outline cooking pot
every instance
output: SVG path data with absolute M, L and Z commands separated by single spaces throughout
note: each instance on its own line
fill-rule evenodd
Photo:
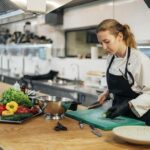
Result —
M 38 99 L 39 105 L 43 111 L 46 116 L 47 116 L 46 119 L 59 119 L 63 117 L 66 110 L 70 108 L 68 107 L 70 107 L 72 102 L 74 101 L 68 98 L 64 97 L 51 96 L 47 95 L 45 96 L 40 96 Z

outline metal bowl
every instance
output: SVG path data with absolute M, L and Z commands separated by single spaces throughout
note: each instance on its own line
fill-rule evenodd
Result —
M 59 119 L 63 117 L 66 110 L 69 109 L 70 106 L 72 102 L 72 100 L 68 98 L 63 97 L 51 96 L 47 95 L 45 96 L 41 96 L 38 98 L 39 104 L 39 105 L 43 111 L 45 115 L 49 116 L 46 118 L 53 119 Z

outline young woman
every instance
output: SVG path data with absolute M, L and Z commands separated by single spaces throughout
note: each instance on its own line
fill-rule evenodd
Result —
M 136 49 L 136 43 L 133 35 L 128 25 L 123 25 L 117 21 L 113 19 L 108 19 L 103 21 L 98 25 L 97 30 L 97 37 L 103 48 L 108 54 L 107 63 L 108 63 L 107 72 L 106 71 L 108 89 L 102 93 L 99 97 L 99 101 L 102 105 L 111 92 L 113 96 L 113 102 L 112 106 L 107 113 L 107 117 L 112 118 L 116 117 L 120 115 L 124 115 L 130 117 L 139 119 L 146 122 L 147 125 L 150 125 L 150 73 L 149 69 L 150 65 L 150 59 L 142 53 Z

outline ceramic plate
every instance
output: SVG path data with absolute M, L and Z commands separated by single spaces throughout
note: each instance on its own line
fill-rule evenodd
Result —
M 150 127 L 146 126 L 120 126 L 122 127 L 117 127 L 113 129 L 113 133 L 118 137 L 128 142 L 138 144 L 150 144 Z

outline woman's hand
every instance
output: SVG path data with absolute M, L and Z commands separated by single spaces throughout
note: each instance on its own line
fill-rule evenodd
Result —
M 111 118 L 112 119 L 116 117 L 121 115 L 125 115 L 126 113 L 130 111 L 129 104 L 128 102 L 125 102 L 117 106 L 113 106 L 107 110 L 106 114 L 106 118 Z
M 105 91 L 101 94 L 98 96 L 98 100 L 101 105 L 103 104 L 108 96 L 109 92 L 107 89 L 106 91 Z

